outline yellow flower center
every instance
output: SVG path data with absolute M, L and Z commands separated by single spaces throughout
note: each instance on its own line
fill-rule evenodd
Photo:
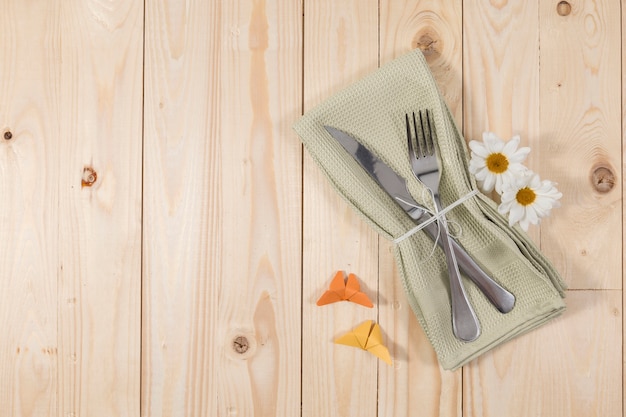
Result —
M 489 170 L 490 171 L 497 174 L 501 174 L 507 170 L 509 163 L 508 159 L 504 154 L 500 153 L 492 153 L 487 157 L 486 161 L 486 165 Z
M 527 206 L 531 204 L 535 201 L 536 197 L 536 196 L 535 192 L 531 189 L 527 187 L 526 187 L 519 190 L 516 195 L 516 199 L 519 204 L 523 206 Z

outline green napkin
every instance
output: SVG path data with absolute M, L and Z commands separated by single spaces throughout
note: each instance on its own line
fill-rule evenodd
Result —
M 465 142 L 439 92 L 422 53 L 416 50 L 389 63 L 330 98 L 304 115 L 294 126 L 306 148 L 338 193 L 381 235 L 388 239 L 396 239 L 415 226 L 414 222 L 327 132 L 323 125 L 329 125 L 349 133 L 407 180 L 409 190 L 416 201 L 434 209 L 428 194 L 411 174 L 406 141 L 405 114 L 429 108 L 434 120 L 443 167 L 440 189 L 444 207 L 476 189 L 475 180 L 468 173 L 468 154 Z M 422 230 L 395 245 L 395 256 L 402 282 L 410 304 L 433 347 L 443 368 L 455 369 L 507 340 L 533 329 L 562 313 L 566 307 L 563 301 L 565 286 L 556 270 L 521 229 L 509 227 L 507 221 L 498 213 L 494 202 L 482 194 L 478 194 L 447 213 L 447 219 L 457 225 L 457 240 L 488 274 L 516 296 L 515 308 L 507 314 L 500 313 L 470 280 L 464 277 L 463 281 L 471 303 L 480 321 L 482 332 L 479 338 L 472 342 L 459 341 L 453 334 L 447 269 L 443 251 L 439 248 L 433 249 L 433 243 Z

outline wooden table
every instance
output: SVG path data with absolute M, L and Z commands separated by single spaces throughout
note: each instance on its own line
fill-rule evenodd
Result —
M 621 416 L 623 407 L 623 166 L 623 50 L 624 3 L 614 0 L 529 1 L 287 0 L 222 1 L 199 0 L 33 1 L 1 0 L 0 9 L 0 416 L 68 417 L 119 416 L 396 416 Z M 414 48 L 421 48 L 467 141 L 490 129 L 506 139 L 517 133 L 532 151 L 527 165 L 544 177 L 558 182 L 563 206 L 530 233 L 569 284 L 566 315 L 537 330 L 495 349 L 456 372 L 443 371 L 406 302 L 388 242 L 379 237 L 335 194 L 290 127 L 303 112 L 385 63 Z M 319 308 L 314 303 L 338 269 L 356 273 L 376 305 L 373 311 L 344 303 Z M 332 344 L 332 339 L 367 319 L 379 321 L 394 360 L 391 367 L 362 351 Z

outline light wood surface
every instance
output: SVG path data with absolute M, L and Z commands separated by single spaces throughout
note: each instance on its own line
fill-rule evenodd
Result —
M 362 416 L 622 416 L 624 398 L 623 253 L 623 153 L 626 87 L 624 43 L 625 3 L 612 0 L 531 1 L 389 0 L 77 1 L 35 2 L 0 0 L 0 387 L 0 417 L 165 416 Z M 339 90 L 411 49 L 420 47 L 457 122 L 469 141 L 490 129 L 506 139 L 517 133 L 532 150 L 527 163 L 544 178 L 556 181 L 564 195 L 561 208 L 529 233 L 566 279 L 568 311 L 563 316 L 484 355 L 456 372 L 443 371 L 407 303 L 389 242 L 379 237 L 333 190 L 290 128 L 300 115 Z M 392 367 L 361 351 L 332 343 L 333 339 L 369 319 L 379 322 L 393 359 Z M 357 274 L 375 306 L 370 309 L 343 302 L 320 307 L 314 305 L 338 269 Z
M 311 158 L 305 154 L 304 161 L 303 227 L 302 338 L 302 416 L 313 417 L 324 415 L 353 415 L 372 416 L 376 414 L 378 385 L 377 376 L 378 363 L 365 355 L 355 355 L 352 348 L 332 344 L 333 339 L 349 331 L 366 320 L 377 320 L 378 309 L 356 308 L 348 303 L 338 303 L 319 307 L 314 304 L 327 287 L 336 270 L 355 273 L 359 278 L 366 293 L 378 306 L 378 236 L 344 202 L 332 189 Z M 312 46 L 304 49 L 303 64 L 304 112 L 331 94 L 378 67 L 378 3 L 374 0 L 352 0 L 346 1 L 322 0 L 314 2 L 304 2 L 304 44 Z
M 96 2 L 48 2 L 36 4 L 5 0 L 0 5 L 2 46 L 0 50 L 0 125 L 3 132 L 0 155 L 0 250 L 1 254 L 0 279 L 2 337 L 0 344 L 0 414 L 10 416 L 138 415 L 140 408 L 141 309 L 142 145 L 143 4 L 127 0 L 108 5 Z M 94 183 L 88 175 L 97 175 Z

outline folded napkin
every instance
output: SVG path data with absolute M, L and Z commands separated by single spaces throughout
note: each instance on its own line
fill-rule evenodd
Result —
M 427 192 L 411 174 L 406 141 L 405 114 L 428 108 L 434 120 L 443 167 L 440 189 L 443 205 L 447 206 L 476 189 L 475 179 L 468 174 L 468 154 L 465 142 L 439 92 L 425 59 L 418 49 L 389 63 L 330 98 L 304 115 L 294 126 L 306 148 L 338 193 L 383 237 L 394 240 L 414 227 L 415 223 L 327 132 L 323 125 L 328 125 L 349 133 L 407 180 L 409 190 L 416 201 L 435 210 Z M 464 277 L 463 281 L 471 303 L 480 322 L 482 333 L 474 342 L 462 342 L 453 335 L 447 268 L 443 251 L 439 248 L 433 251 L 433 243 L 422 230 L 395 244 L 395 257 L 408 301 L 432 345 L 443 369 L 455 369 L 500 344 L 537 327 L 563 312 L 566 306 L 563 301 L 565 286 L 556 270 L 521 229 L 508 227 L 508 221 L 498 213 L 494 202 L 483 194 L 478 194 L 447 213 L 447 218 L 461 227 L 457 240 L 486 272 L 516 297 L 515 307 L 507 314 L 500 313 L 471 281 Z

